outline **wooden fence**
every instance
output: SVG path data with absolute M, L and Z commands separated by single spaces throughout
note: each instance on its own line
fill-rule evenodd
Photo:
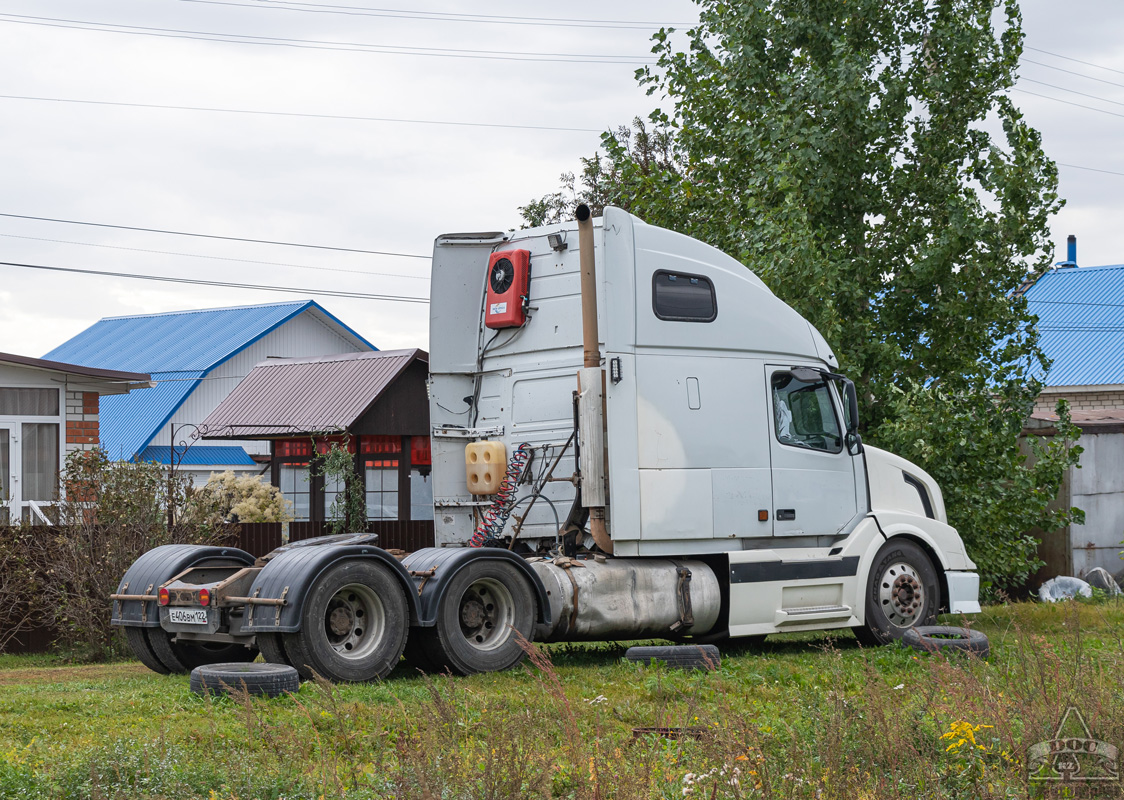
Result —
M 390 550 L 412 551 L 434 545 L 434 523 L 430 521 L 376 521 L 368 524 L 367 532 L 379 534 L 379 547 Z M 252 523 L 237 525 L 238 531 L 232 531 L 231 545 L 244 550 L 258 558 L 282 545 L 284 538 L 284 526 L 280 523 Z M 46 626 L 37 626 L 13 638 L 2 651 L 8 653 L 25 653 L 44 652 L 49 650 L 54 640 L 54 632 Z M 288 541 L 293 542 L 306 540 L 326 534 L 327 524 L 322 522 L 288 523 Z M 44 528 L 42 533 L 47 534 L 50 529 Z M 108 599 L 105 612 L 109 613 Z

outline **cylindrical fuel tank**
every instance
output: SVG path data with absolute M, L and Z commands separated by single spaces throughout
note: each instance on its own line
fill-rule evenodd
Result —
M 532 559 L 530 563 L 546 587 L 551 613 L 551 623 L 536 627 L 535 641 L 577 641 L 620 640 L 708 633 L 717 621 L 721 605 L 721 591 L 718 579 L 708 565 L 700 561 L 609 557 L 594 559 Z

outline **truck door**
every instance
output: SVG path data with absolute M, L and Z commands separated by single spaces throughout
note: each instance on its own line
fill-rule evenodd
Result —
M 795 377 L 789 366 L 765 365 L 765 384 L 768 397 L 774 530 L 774 536 L 831 536 L 846 528 L 858 512 L 854 460 L 844 446 L 844 424 L 838 397 L 833 387 L 823 380 L 808 382 Z

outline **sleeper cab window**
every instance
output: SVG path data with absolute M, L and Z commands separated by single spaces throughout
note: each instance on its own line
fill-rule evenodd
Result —
M 776 438 L 783 445 L 831 453 L 840 453 L 844 444 L 842 434 L 833 406 L 830 390 L 823 379 L 809 384 L 795 377 L 791 372 L 779 371 L 772 374 L 771 380 Z
M 697 275 L 660 270 L 653 274 L 653 309 L 656 317 L 662 320 L 692 322 L 713 322 L 717 315 L 717 304 L 713 284 L 708 278 Z

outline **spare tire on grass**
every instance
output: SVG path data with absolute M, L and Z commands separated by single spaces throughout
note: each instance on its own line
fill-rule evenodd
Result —
M 695 644 L 672 646 L 635 646 L 627 649 L 624 658 L 629 661 L 647 664 L 652 661 L 661 661 L 671 668 L 713 671 L 720 667 L 721 657 L 717 647 L 709 644 L 693 645 Z
M 986 635 L 979 631 L 963 627 L 941 626 L 917 626 L 906 631 L 900 639 L 901 643 L 913 649 L 928 652 L 967 653 L 986 660 L 990 653 L 989 641 Z
M 223 695 L 242 690 L 253 695 L 273 697 L 298 691 L 300 686 L 299 674 L 295 668 L 282 664 L 232 662 L 199 666 L 192 670 L 190 680 L 191 691 L 201 695 L 209 693 Z

